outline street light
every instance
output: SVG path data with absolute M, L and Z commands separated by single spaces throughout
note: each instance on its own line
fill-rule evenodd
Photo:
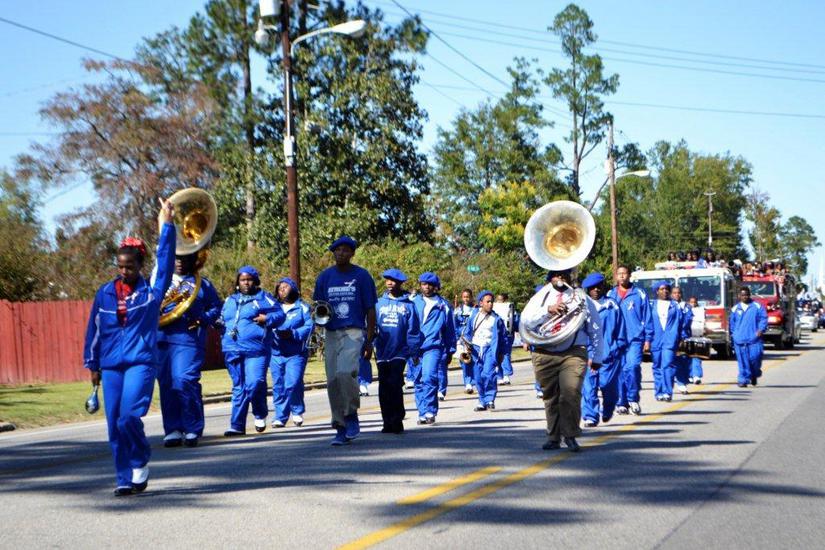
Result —
M 301 42 L 318 35 L 330 33 L 338 34 L 357 38 L 363 35 L 366 29 L 366 22 L 362 20 L 353 20 L 326 28 L 315 30 L 300 36 L 290 43 L 289 30 L 289 4 L 282 6 L 278 0 L 262 0 L 259 4 L 261 18 L 254 36 L 256 43 L 264 49 L 269 43 L 270 33 L 278 33 L 278 28 L 274 25 L 265 24 L 262 18 L 280 16 L 280 35 L 282 47 L 284 82 L 285 129 L 283 143 L 286 172 L 288 238 L 290 276 L 300 287 L 301 279 L 300 258 L 298 181 L 296 161 L 296 143 L 293 118 L 292 57 L 294 47 Z

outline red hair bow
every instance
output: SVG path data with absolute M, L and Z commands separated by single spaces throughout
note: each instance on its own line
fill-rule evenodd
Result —
M 125 237 L 120 243 L 119 247 L 132 247 L 136 248 L 140 252 L 142 256 L 146 256 L 146 250 L 145 243 L 141 239 L 134 237 Z

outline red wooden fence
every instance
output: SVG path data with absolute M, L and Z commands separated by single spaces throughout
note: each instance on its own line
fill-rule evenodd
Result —
M 23 302 L 19 304 L 0 300 L 0 384 L 19 384 L 35 382 L 68 382 L 88 379 L 88 373 L 83 366 L 83 344 L 92 301 Z M 218 334 L 210 330 L 207 347 L 205 369 L 223 367 Z

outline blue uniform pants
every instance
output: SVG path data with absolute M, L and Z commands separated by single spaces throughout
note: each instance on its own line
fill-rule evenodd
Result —
M 694 379 L 703 377 L 703 366 L 701 358 L 693 357 L 695 358 L 691 358 L 690 377 L 694 378 Z
M 359 386 L 362 385 L 370 385 L 373 381 L 373 377 L 372 366 L 371 362 L 362 357 L 359 359 L 358 382 Z
M 505 340 L 504 344 L 505 350 L 501 364 L 497 372 L 497 376 L 500 381 L 505 376 L 512 376 L 514 373 L 511 360 L 513 337 L 508 335 Z
M 595 372 L 589 368 L 585 371 L 582 393 L 582 419 L 599 423 L 600 418 L 608 420 L 612 418 L 617 403 L 619 382 L 621 370 L 621 356 L 615 357 L 617 358 L 605 360 L 599 370 Z M 602 405 L 599 404 L 599 390 L 601 390 L 602 398 Z
M 274 419 L 286 423 L 291 415 L 303 415 L 305 411 L 304 396 L 304 375 L 307 363 L 307 357 L 301 354 L 286 357 L 278 355 L 272 355 L 270 359 L 270 369 L 273 386 L 273 401 Z
M 643 354 L 643 342 L 631 342 L 623 353 L 619 385 L 619 390 L 617 406 L 627 407 L 629 403 L 633 402 L 638 403 L 640 396 L 642 374 L 641 373 L 641 365 Z
M 197 434 L 200 438 L 204 428 L 204 415 L 201 383 L 201 370 L 204 359 L 204 351 L 199 347 L 161 342 L 158 346 L 160 358 L 160 363 L 157 374 L 164 431 L 167 435 L 175 431 Z
M 102 369 L 102 383 L 109 442 L 114 460 L 118 486 L 130 486 L 132 479 L 132 468 L 143 468 L 149 461 L 151 454 L 150 444 L 144 433 L 144 426 L 141 418 L 146 415 L 151 403 L 157 369 L 152 365 L 133 365 L 124 369 Z
M 442 353 L 439 365 L 438 374 L 438 392 L 444 395 L 446 395 L 448 387 L 448 365 L 446 361 L 447 357 L 447 353 Z
M 474 377 L 478 392 L 479 402 L 484 405 L 494 402 L 497 395 L 497 381 L 496 371 L 497 369 L 496 358 L 492 352 L 487 348 L 482 356 L 481 353 L 481 348 L 474 345 L 473 362 Z
M 661 349 L 652 351 L 653 364 L 654 392 L 655 396 L 672 396 L 673 392 L 673 384 L 676 367 L 675 363 L 676 355 L 674 349 Z
M 431 349 L 423 352 L 417 371 L 417 375 L 415 381 L 415 394 L 416 404 L 420 417 L 424 417 L 428 413 L 436 415 L 438 411 L 438 399 L 437 395 L 439 382 L 438 377 L 440 368 L 443 363 L 443 353 L 441 349 Z
M 415 382 L 417 378 L 420 371 L 421 365 L 420 361 L 416 366 L 409 358 L 406 362 L 406 372 L 405 377 L 407 381 Z
M 232 395 L 232 406 L 230 424 L 231 429 L 237 430 L 242 432 L 246 432 L 246 418 L 251 404 L 253 416 L 257 419 L 265 419 L 268 413 L 266 398 L 266 372 L 268 359 L 267 355 L 249 355 L 239 352 L 225 354 L 225 362 L 233 384 Z
M 763 342 L 757 342 L 749 344 L 735 344 L 735 350 L 738 367 L 738 384 L 749 384 L 753 377 L 758 378 L 762 376 Z
M 691 364 L 692 358 L 685 355 L 681 356 L 677 355 L 675 358 L 675 371 L 674 378 L 677 384 L 687 385 L 689 383 L 689 379 L 691 375 Z

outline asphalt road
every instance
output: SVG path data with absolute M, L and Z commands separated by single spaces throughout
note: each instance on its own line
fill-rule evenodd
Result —
M 586 432 L 582 454 L 539 449 L 544 440 L 541 402 L 534 397 L 529 364 L 518 364 L 514 385 L 502 388 L 495 412 L 472 412 L 473 398 L 461 393 L 456 375 L 435 426 L 416 427 L 411 406 L 405 436 L 381 435 L 376 396 L 362 400 L 363 436 L 346 448 L 331 448 L 325 392 L 308 392 L 306 426 L 228 440 L 220 436 L 228 423 L 228 405 L 207 407 L 207 433 L 199 448 L 163 449 L 159 416 L 145 418 L 154 447 L 149 490 L 140 496 L 116 499 L 111 494 L 115 479 L 102 421 L 0 434 L 0 548 L 56 547 L 91 548 L 166 546 L 194 547 L 363 548 L 376 545 L 386 548 L 541 548 L 570 545 L 587 548 L 820 548 L 825 515 L 825 440 L 820 422 L 825 415 L 825 335 L 815 334 L 794 351 L 767 351 L 764 376 L 756 389 L 735 387 L 735 362 L 705 362 L 705 383 L 670 403 L 655 403 L 651 396 L 649 364 L 645 365 L 642 417 L 617 417 L 609 424 Z

